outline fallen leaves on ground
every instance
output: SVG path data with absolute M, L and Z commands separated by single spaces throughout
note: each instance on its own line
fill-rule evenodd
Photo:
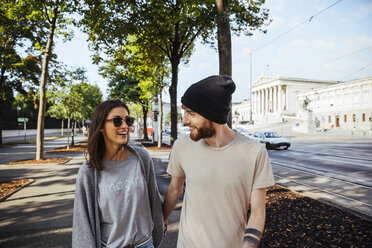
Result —
M 140 141 L 143 146 L 150 150 L 162 150 L 169 151 L 171 150 L 171 146 L 163 143 L 161 147 L 158 147 L 157 142 L 154 143 L 147 141 L 142 140 Z
M 67 149 L 67 146 L 65 146 L 48 151 L 47 152 L 47 153 L 51 153 L 68 152 L 85 152 L 87 147 L 87 140 L 84 140 L 72 146 L 69 146 L 69 149 Z
M 353 215 L 339 209 L 304 196 L 278 186 L 269 187 L 267 192 L 266 223 L 265 232 L 259 247 L 291 247 L 295 248 L 300 247 L 314 247 L 319 248 L 323 247 L 327 248 L 340 247 L 372 247 L 372 223 L 362 218 Z
M 49 158 L 37 160 L 33 159 L 26 160 L 22 160 L 14 162 L 10 162 L 8 163 L 9 165 L 24 164 L 37 164 L 54 163 L 63 163 L 65 162 L 70 158 L 66 157 L 58 157 L 56 158 Z
M 1 198 L 11 193 L 21 187 L 30 182 L 32 180 L 26 179 L 23 179 L 19 180 L 14 180 L 6 182 L 1 182 L 0 185 L 0 198 Z

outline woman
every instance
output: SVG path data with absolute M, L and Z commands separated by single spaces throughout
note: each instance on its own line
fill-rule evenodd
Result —
M 88 142 L 87 154 L 89 155 L 89 161 L 85 162 L 79 170 L 76 182 L 72 238 L 72 247 L 112 247 L 125 248 L 130 247 L 147 248 L 158 247 L 162 239 L 163 231 L 162 200 L 156 184 L 153 163 L 147 151 L 139 147 L 128 145 L 130 128 L 133 124 L 134 119 L 129 116 L 129 108 L 121 100 L 109 100 L 100 104 L 96 109 L 92 120 Z

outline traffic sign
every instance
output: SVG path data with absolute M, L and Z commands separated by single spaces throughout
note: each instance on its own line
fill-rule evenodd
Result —
M 28 122 L 28 118 L 20 117 L 19 119 L 18 117 L 18 122 Z

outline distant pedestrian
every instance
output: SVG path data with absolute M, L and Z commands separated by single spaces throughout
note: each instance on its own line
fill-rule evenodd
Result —
M 265 219 L 265 204 L 266 188 L 275 184 L 271 166 L 266 149 L 263 145 L 234 131 L 227 126 L 227 116 L 230 109 L 231 96 L 235 89 L 235 85 L 230 76 L 211 76 L 190 86 L 181 99 L 182 108 L 186 111 L 182 122 L 190 128 L 190 135 L 181 137 L 174 143 L 167 171 L 171 176 L 171 182 L 166 192 L 163 211 L 164 213 L 165 229 L 168 225 L 168 218 L 182 193 L 186 181 L 185 194 L 183 201 L 177 246 L 179 248 L 218 248 L 257 247 L 264 229 Z
M 129 116 L 129 108 L 121 100 L 109 100 L 100 104 L 95 110 L 90 129 L 87 152 L 89 159 L 80 168 L 77 176 L 73 218 L 72 247 L 95 247 L 99 248 L 104 247 L 132 247 L 145 248 L 158 247 L 163 237 L 163 226 L 162 199 L 156 184 L 153 163 L 147 151 L 142 148 L 128 145 L 130 128 L 135 120 Z

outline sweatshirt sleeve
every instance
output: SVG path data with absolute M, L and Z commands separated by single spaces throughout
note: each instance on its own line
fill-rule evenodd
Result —
M 152 233 L 154 245 L 155 248 L 159 246 L 163 238 L 164 230 L 162 206 L 163 204 L 163 200 L 157 186 L 156 181 L 156 176 L 153 162 L 151 158 L 148 153 L 148 156 L 146 163 L 147 161 L 149 175 L 148 176 L 148 188 L 149 196 L 151 207 L 152 217 L 154 225 L 154 228 Z
M 72 241 L 72 248 L 91 247 L 96 247 L 95 224 L 94 196 L 94 181 L 92 169 L 89 169 L 87 164 L 83 164 L 80 168 L 77 176 L 76 183 L 76 187 L 74 205 L 73 218 Z

